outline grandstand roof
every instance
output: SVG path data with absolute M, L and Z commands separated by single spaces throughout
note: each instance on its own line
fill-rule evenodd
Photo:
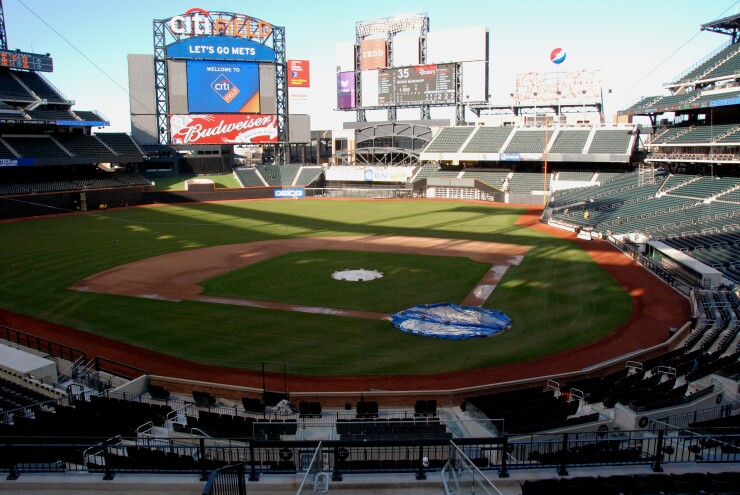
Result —
M 707 23 L 701 25 L 701 31 L 710 31 L 725 34 L 734 34 L 740 27 L 740 14 L 733 14 L 733 15 Z

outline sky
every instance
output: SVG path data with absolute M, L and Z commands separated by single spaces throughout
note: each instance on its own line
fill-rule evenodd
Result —
M 225 0 L 127 0 L 122 2 L 75 0 L 3 0 L 8 48 L 43 54 L 50 53 L 54 61 L 54 72 L 44 74 L 69 99 L 76 101 L 72 109 L 100 111 L 111 123 L 110 130 L 130 132 L 127 54 L 153 54 L 153 19 L 166 19 L 196 7 L 211 11 L 241 13 L 285 28 L 287 58 L 310 60 L 311 84 L 309 107 L 312 129 L 336 129 L 355 118 L 355 112 L 336 112 L 336 44 L 354 41 L 356 22 L 424 11 L 430 18 L 430 31 L 485 26 L 490 32 L 489 92 L 494 104 L 509 105 L 517 74 L 528 72 L 553 72 L 555 68 L 548 55 L 556 46 L 567 52 L 561 71 L 598 70 L 603 82 L 605 115 L 609 118 L 641 96 L 666 94 L 663 85 L 729 40 L 725 35 L 700 31 L 700 24 L 740 12 L 740 0 L 626 0 L 605 2 L 596 0 L 563 0 L 559 2 L 540 0 L 384 0 L 350 1 L 320 0 L 273 0 L 257 2 Z M 419 118 L 419 109 L 399 111 L 398 118 Z M 432 117 L 451 118 L 451 109 L 433 109 Z M 385 120 L 386 112 L 368 112 L 368 120 Z

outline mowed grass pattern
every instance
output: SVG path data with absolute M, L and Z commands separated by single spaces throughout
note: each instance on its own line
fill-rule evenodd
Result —
M 576 244 L 514 225 L 522 209 L 460 202 L 412 201 L 337 201 L 325 200 L 281 201 L 267 200 L 124 209 L 0 224 L 0 272 L 4 275 L 0 291 L 0 307 L 146 348 L 204 363 L 260 370 L 261 361 L 286 362 L 290 373 L 329 375 L 421 374 L 476 368 L 532 359 L 599 339 L 630 318 L 631 297 Z M 340 235 L 394 235 L 470 239 L 532 246 L 521 265 L 510 268 L 486 305 L 509 314 L 515 323 L 511 331 L 491 338 L 457 341 L 419 337 L 395 330 L 388 322 L 190 302 L 171 302 L 70 291 L 67 287 L 84 277 L 131 261 L 167 253 L 215 245 L 271 239 Z
M 204 294 L 254 300 L 385 313 L 394 313 L 420 304 L 446 302 L 461 303 L 463 299 L 490 268 L 487 264 L 472 261 L 466 258 L 367 252 L 317 250 L 290 253 L 230 272 L 203 282 Z M 383 277 L 370 281 L 344 281 L 331 278 L 335 271 L 363 268 L 380 271 Z

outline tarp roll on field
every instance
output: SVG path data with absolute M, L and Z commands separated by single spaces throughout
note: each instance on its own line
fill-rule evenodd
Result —
M 507 316 L 499 311 L 450 303 L 419 305 L 392 315 L 392 320 L 393 325 L 405 332 L 423 336 L 458 340 L 479 337 L 486 337 L 500 333 L 512 327 L 512 320 Z

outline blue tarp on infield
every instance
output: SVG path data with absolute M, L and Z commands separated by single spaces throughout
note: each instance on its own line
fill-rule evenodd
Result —
M 510 328 L 513 321 L 507 316 L 499 311 L 469 306 L 465 306 L 449 303 L 434 304 L 422 305 L 396 313 L 391 316 L 393 325 L 405 332 L 423 336 L 458 340 L 479 337 L 486 337 L 500 333 Z

